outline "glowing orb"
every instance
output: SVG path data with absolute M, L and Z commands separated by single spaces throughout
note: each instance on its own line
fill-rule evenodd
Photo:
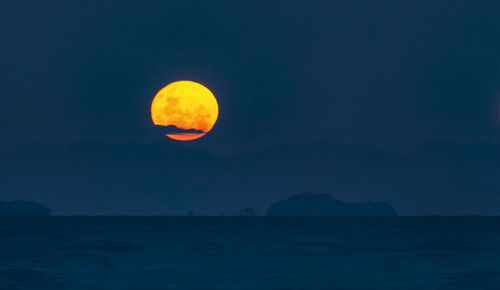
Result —
M 198 83 L 190 81 L 177 81 L 166 86 L 157 93 L 151 105 L 151 114 L 152 120 L 155 125 L 164 127 L 167 136 L 176 140 L 185 141 L 197 139 L 208 133 L 213 127 L 218 117 L 218 104 L 213 94 L 204 86 Z

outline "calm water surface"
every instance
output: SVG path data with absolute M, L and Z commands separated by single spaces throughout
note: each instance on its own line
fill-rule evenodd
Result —
M 500 217 L 408 217 L 386 218 L 288 218 L 192 217 L 45 217 L 41 218 L 0 218 L 0 289 L 428 289 L 500 289 Z

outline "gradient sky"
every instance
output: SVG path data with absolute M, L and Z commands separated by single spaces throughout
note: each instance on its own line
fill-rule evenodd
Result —
M 213 132 L 189 145 L 220 153 L 254 150 L 279 142 L 301 142 L 324 138 L 352 141 L 372 142 L 401 149 L 433 138 L 465 142 L 483 141 L 500 142 L 500 1 L 488 1 L 320 1 L 110 1 L 10 1 L 2 4 L 0 11 L 1 58 L 0 83 L 0 153 L 32 140 L 65 145 L 80 139 L 91 139 L 115 142 L 151 142 L 165 139 L 151 123 L 149 108 L 154 95 L 169 82 L 186 79 L 197 81 L 211 89 L 218 99 L 221 114 Z

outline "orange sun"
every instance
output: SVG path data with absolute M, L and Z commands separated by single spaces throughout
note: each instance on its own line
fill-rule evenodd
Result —
M 151 105 L 151 115 L 153 123 L 158 126 L 164 126 L 166 132 L 166 136 L 176 140 L 185 141 L 197 139 L 208 133 L 214 125 L 218 117 L 218 105 L 214 96 L 209 89 L 198 83 L 190 81 L 177 81 L 166 86 L 157 93 Z

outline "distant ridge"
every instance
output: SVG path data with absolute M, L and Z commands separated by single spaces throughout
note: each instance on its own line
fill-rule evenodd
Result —
M 32 142 L 0 156 L 0 200 L 34 200 L 50 206 L 53 213 L 59 215 L 170 215 L 196 209 L 196 214 L 218 215 L 222 211 L 227 215 L 238 215 L 240 209 L 251 205 L 260 213 L 265 213 L 271 204 L 288 197 L 290 193 L 317 192 L 335 192 L 335 198 L 341 200 L 380 200 L 390 202 L 401 215 L 500 215 L 500 144 L 479 143 L 467 144 L 443 142 L 429 142 L 405 153 L 395 153 L 371 144 L 347 144 L 333 140 L 322 140 L 300 144 L 279 144 L 259 151 L 221 156 L 176 143 L 109 143 L 90 140 L 83 140 L 67 146 L 53 146 Z
M 31 201 L 0 201 L 0 216 L 51 216 L 51 210 L 43 205 L 39 203 Z
M 397 212 L 390 203 L 382 202 L 373 202 L 371 201 L 363 203 L 348 203 L 338 200 L 327 194 L 323 193 L 305 193 L 291 196 L 287 200 L 280 201 L 272 205 L 268 210 L 267 215 L 270 216 L 397 216 Z

